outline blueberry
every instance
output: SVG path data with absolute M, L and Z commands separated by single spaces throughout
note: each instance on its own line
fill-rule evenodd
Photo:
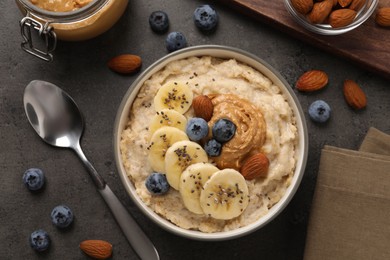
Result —
M 321 100 L 316 100 L 318 101 L 315 101 L 310 105 L 308 110 L 310 118 L 314 121 L 320 123 L 325 123 L 329 118 L 331 113 L 331 109 L 330 107 L 325 101 Z
M 218 22 L 218 17 L 217 13 L 215 9 L 209 5 L 205 4 L 207 5 L 202 5 L 196 8 L 193 15 L 193 19 L 195 24 L 200 30 L 205 31 L 212 31 L 217 26 Z
M 154 195 L 162 195 L 168 192 L 170 186 L 168 182 L 165 174 L 157 173 L 151 173 L 153 174 L 149 175 L 145 182 L 145 185 L 149 192 Z
M 186 133 L 191 141 L 198 141 L 202 139 L 207 136 L 209 130 L 207 122 L 202 118 L 199 118 L 195 117 L 189 119 L 186 126 Z
M 50 238 L 47 232 L 41 229 L 40 229 L 31 233 L 30 238 L 29 237 L 30 246 L 35 250 L 40 252 L 44 251 L 48 249 L 50 245 Z
M 236 127 L 233 122 L 227 119 L 218 119 L 213 126 L 212 131 L 213 137 L 219 142 L 223 143 L 228 141 L 233 138 L 234 135 L 236 130 Z
M 53 224 L 59 228 L 66 228 L 72 224 L 74 216 L 72 211 L 68 206 L 64 205 L 59 205 L 54 208 L 51 213 L 51 220 Z
M 45 182 L 45 179 L 44 174 L 42 170 L 38 168 L 30 168 L 24 172 L 22 179 L 23 179 L 23 182 L 27 188 L 31 191 L 35 191 L 40 190 L 43 186 Z
M 187 46 L 187 42 L 185 37 L 183 33 L 179 32 L 173 32 L 169 33 L 166 39 L 166 47 L 169 52 L 172 52 L 183 48 Z
M 152 12 L 149 18 L 149 23 L 152 30 L 157 33 L 163 33 L 167 31 L 169 26 L 169 21 L 168 16 L 165 12 L 161 11 L 155 11 L 153 12 Z
M 204 148 L 208 156 L 212 157 L 216 157 L 220 155 L 222 148 L 222 144 L 216 140 L 214 139 L 210 139 L 205 143 Z

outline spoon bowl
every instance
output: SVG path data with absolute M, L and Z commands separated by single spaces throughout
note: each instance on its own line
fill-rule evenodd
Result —
M 159 259 L 158 253 L 151 241 L 147 237 L 103 179 L 88 160 L 81 149 L 80 142 L 84 127 L 84 121 L 80 111 L 74 100 L 65 92 L 54 84 L 48 82 L 37 80 L 33 80 L 26 86 L 23 99 L 25 111 L 28 119 L 31 125 L 40 137 L 47 143 L 53 146 L 73 149 L 79 157 L 87 169 L 99 192 L 108 205 L 121 229 L 136 253 L 143 259 Z
M 24 103 L 26 114 L 32 126 L 41 138 L 46 142 L 54 146 L 66 148 L 74 148 L 77 144 L 82 136 L 84 124 L 83 118 L 80 113 L 77 105 L 71 97 L 63 92 L 60 88 L 49 82 L 34 80 L 27 85 L 24 94 Z M 63 101 L 58 103 L 58 100 L 62 100 Z

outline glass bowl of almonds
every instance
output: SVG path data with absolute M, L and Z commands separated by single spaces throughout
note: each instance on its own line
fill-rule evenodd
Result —
M 285 5 L 288 11 L 298 23 L 308 30 L 315 33 L 325 35 L 336 35 L 345 33 L 356 28 L 365 22 L 374 12 L 378 4 L 379 0 L 320 0 L 322 1 L 314 0 L 285 0 Z

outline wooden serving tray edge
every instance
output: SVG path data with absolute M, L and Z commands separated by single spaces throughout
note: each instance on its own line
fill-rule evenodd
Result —
M 377 26 L 375 23 L 375 13 L 364 23 L 357 28 L 344 34 L 331 36 L 315 34 L 305 29 L 298 24 L 288 12 L 282 0 L 269 1 L 255 0 L 218 0 L 218 1 L 231 7 L 241 13 L 257 20 L 265 23 L 297 39 L 336 55 L 346 59 L 365 69 L 378 74 L 390 80 L 390 29 Z M 377 8 L 383 6 L 390 6 L 390 0 L 381 0 Z

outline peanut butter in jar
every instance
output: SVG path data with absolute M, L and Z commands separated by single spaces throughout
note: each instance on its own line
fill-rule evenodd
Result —
M 128 4 L 128 0 L 15 0 L 19 8 L 25 16 L 20 22 L 23 37 L 22 48 L 29 53 L 44 59 L 45 60 L 52 60 L 52 56 L 51 52 L 54 50 L 57 40 L 70 41 L 80 41 L 90 39 L 102 34 L 111 28 L 119 19 L 125 11 Z M 47 50 L 40 50 L 35 48 L 29 33 L 35 30 L 40 34 L 44 36 L 46 42 L 53 42 L 52 46 L 47 47 Z
M 67 12 L 76 10 L 81 8 L 89 4 L 92 0 L 30 0 L 31 3 L 40 8 L 48 11 L 59 12 Z

